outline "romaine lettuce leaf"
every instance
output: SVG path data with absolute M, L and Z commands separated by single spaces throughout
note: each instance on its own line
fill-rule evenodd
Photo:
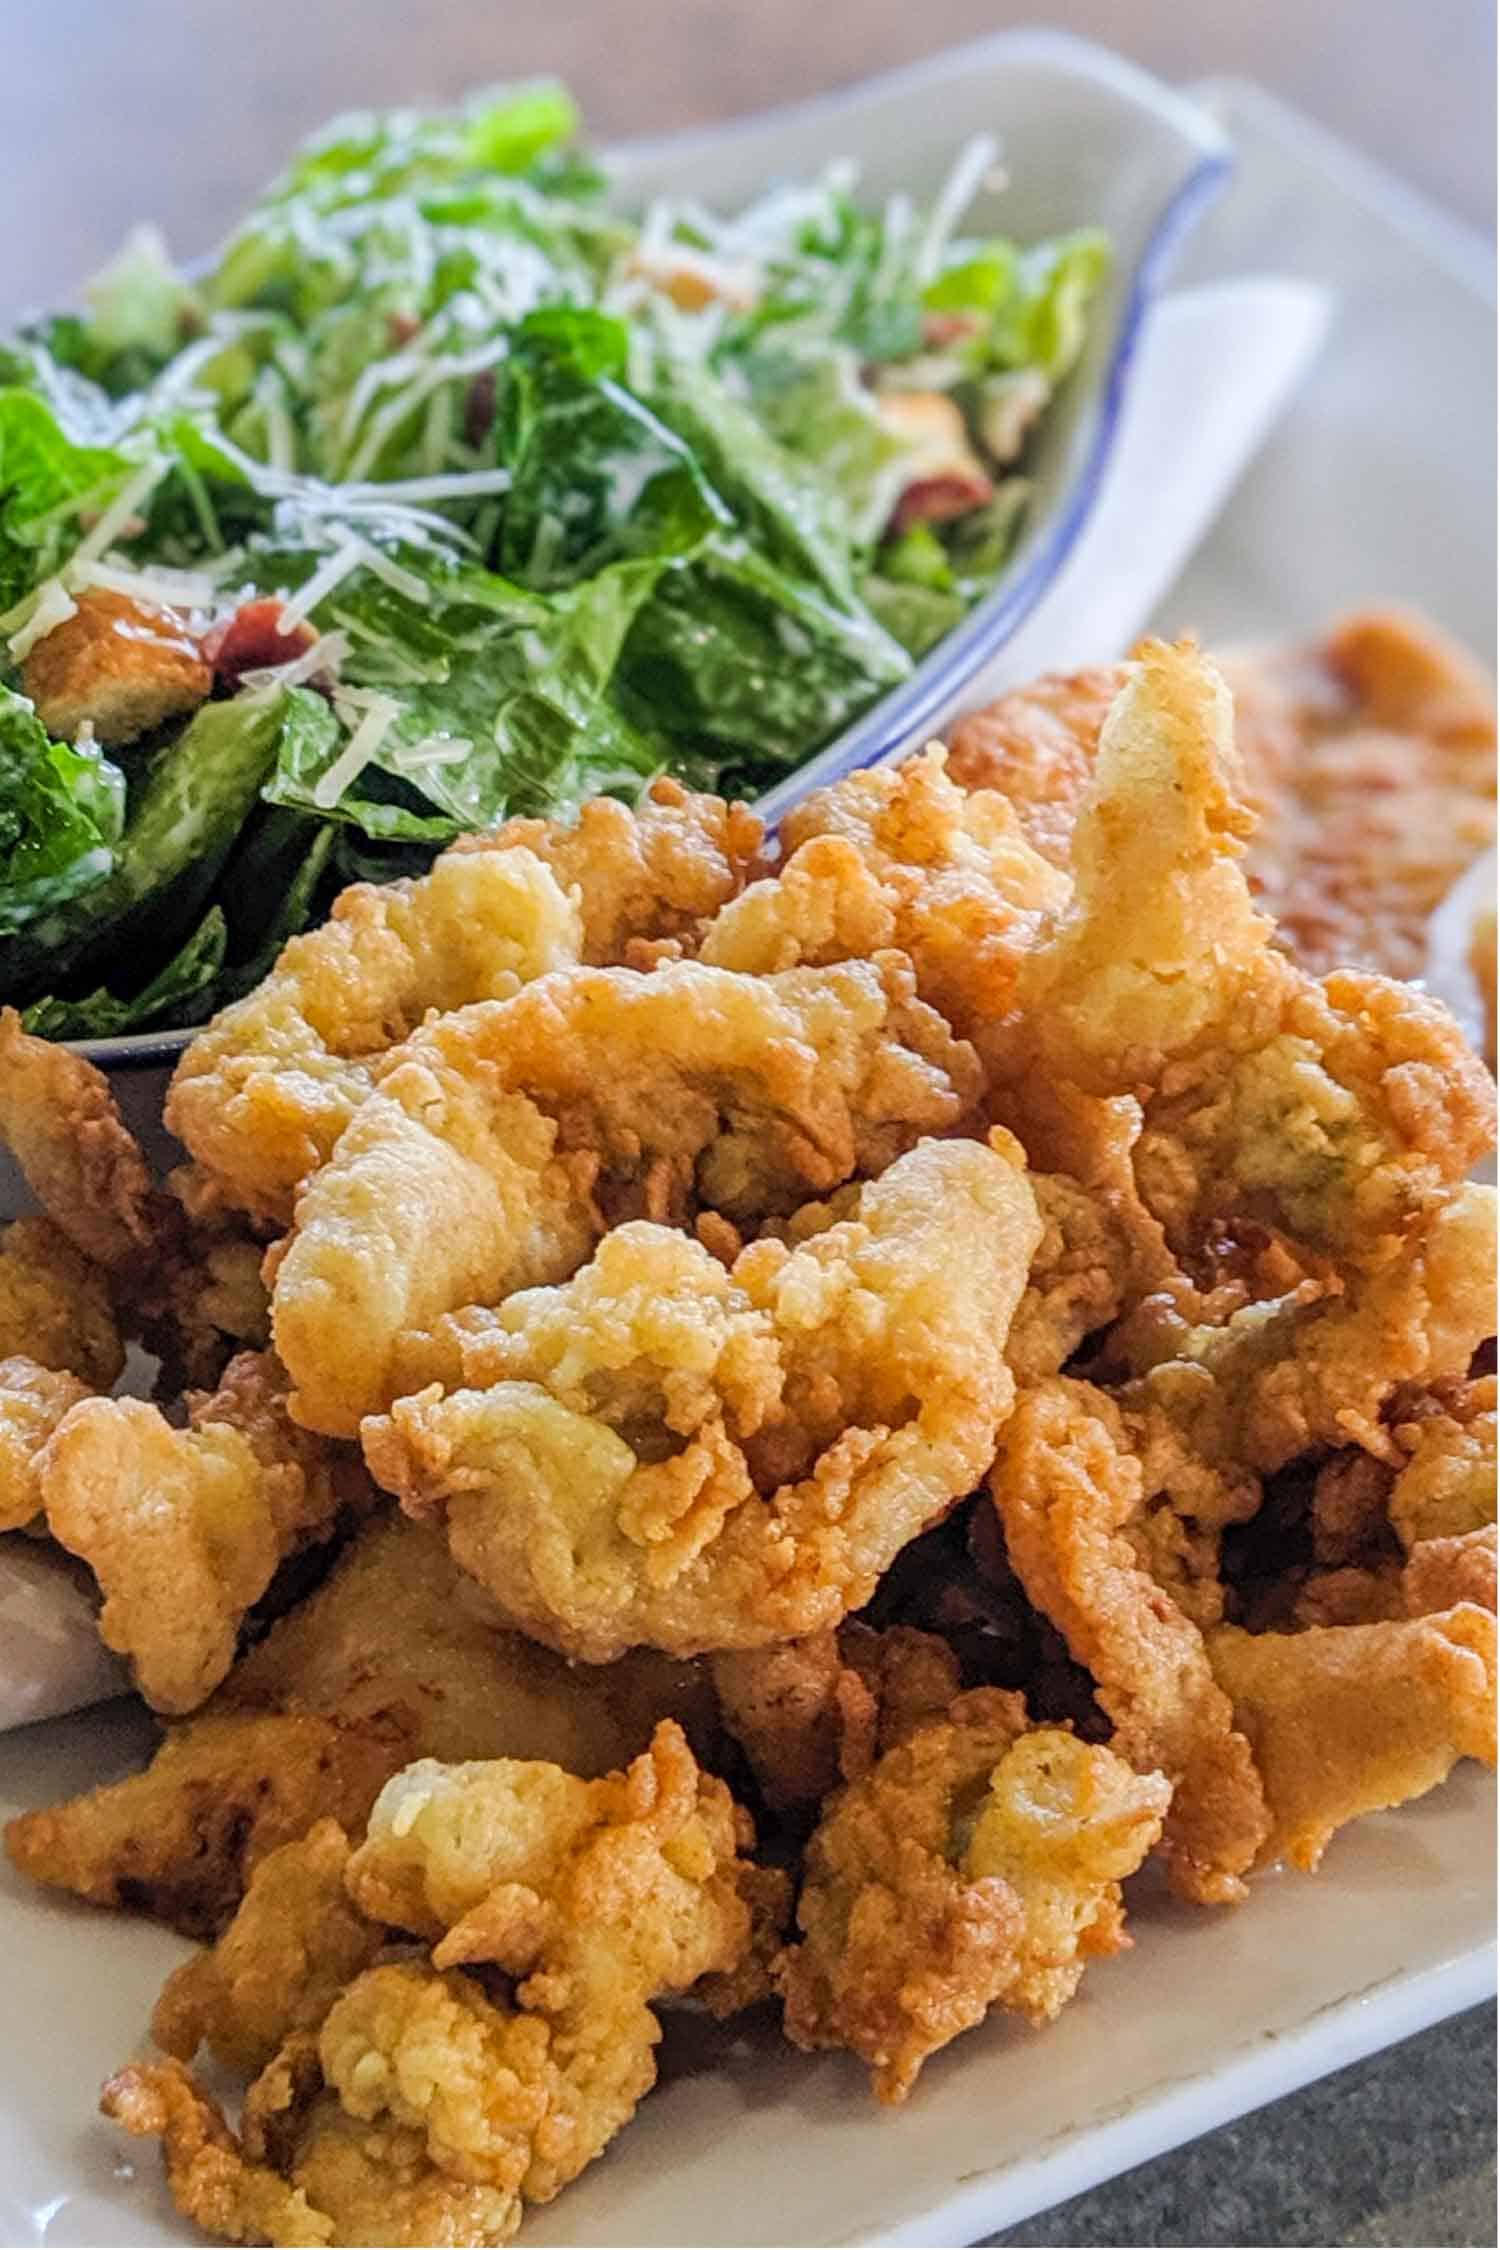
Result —
M 8 608 L 57 567 L 82 534 L 78 515 L 84 503 L 102 509 L 138 466 L 113 448 L 75 442 L 65 431 L 53 406 L 32 390 L 12 387 L 0 390 L 0 608 Z
M 99 885 L 109 875 L 124 822 L 125 776 L 92 745 L 75 747 L 51 740 L 27 699 L 0 687 L 0 936 L 7 936 Z
M 56 1040 L 108 1037 L 147 1030 L 159 1022 L 189 1020 L 215 984 L 223 964 L 227 936 L 224 912 L 216 904 L 166 964 L 134 995 L 123 999 L 104 987 L 72 1000 L 50 996 L 34 1002 L 22 1014 L 25 1029 Z

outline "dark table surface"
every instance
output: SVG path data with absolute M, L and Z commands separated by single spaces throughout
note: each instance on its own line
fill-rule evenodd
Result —
M 155 219 L 181 256 L 207 251 L 297 138 L 338 107 L 453 95 L 477 83 L 549 70 L 571 82 L 599 138 L 715 119 L 814 92 L 1043 12 L 987 0 L 850 0 L 816 9 L 789 0 L 353 0 L 8 0 L 0 81 L 0 313 L 67 296 L 138 218 Z M 1012 2245 L 1494 2244 L 1495 2240 L 1495 2015 L 1491 2007 L 1455 2020 L 995 2238 Z M 1229 72 L 1256 78 L 1486 230 L 1495 218 L 1494 9 L 1479 0 L 1155 0 L 1071 0 L 1066 28 L 1107 41 L 1170 78 Z

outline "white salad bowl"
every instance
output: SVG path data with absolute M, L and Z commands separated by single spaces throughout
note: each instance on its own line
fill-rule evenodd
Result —
M 759 809 L 772 819 L 809 790 L 887 756 L 962 707 L 965 693 L 1055 581 L 1091 515 L 1113 448 L 1146 314 L 1185 236 L 1229 174 L 1229 143 L 1220 126 L 1190 100 L 1105 50 L 1060 33 L 1001 34 L 843 92 L 723 127 L 626 144 L 605 156 L 618 201 L 634 208 L 659 195 L 692 196 L 711 206 L 741 203 L 778 181 L 809 181 L 836 158 L 857 166 L 857 194 L 874 202 L 904 191 L 919 202 L 936 197 L 964 145 L 982 133 L 997 140 L 1001 184 L 982 187 L 963 219 L 964 232 L 1006 232 L 1023 243 L 1084 227 L 1102 227 L 1111 243 L 1111 268 L 1095 300 L 1085 352 L 1047 414 L 1027 466 L 1033 489 L 1024 530 L 998 584 L 896 688 L 762 800 Z M 115 1071 L 160 1071 L 182 1050 L 188 1034 L 163 1030 L 76 1042 L 77 1050 Z

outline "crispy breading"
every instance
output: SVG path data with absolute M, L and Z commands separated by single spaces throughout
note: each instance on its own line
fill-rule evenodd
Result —
M 174 1728 L 144 1773 L 14 1821 L 6 1841 L 21 1871 L 101 1904 L 136 1906 L 198 1937 L 218 1932 L 242 1896 L 247 1878 L 266 1855 L 327 1816 L 357 1836 L 380 1786 L 413 1757 L 455 1760 L 510 1756 L 557 1761 L 588 1777 L 621 1765 L 645 1744 L 658 1717 L 670 1711 L 707 1744 L 714 1714 L 711 1687 L 695 1669 L 643 1651 L 603 1668 L 575 1668 L 506 1627 L 433 1532 L 395 1515 L 362 1525 L 323 1584 L 278 1622 L 234 1669 L 206 1710 Z
M 293 2250 L 330 2243 L 335 2238 L 331 2221 L 310 2206 L 305 2196 L 268 2168 L 248 2163 L 222 2112 L 179 2061 L 129 2064 L 106 2083 L 99 2100 L 102 2113 L 134 2136 L 160 2139 L 169 2186 L 181 2212 L 207 2232 L 230 2242 L 279 2244 Z
M 1151 1498 L 1140 1439 L 1109 1395 L 1089 1385 L 1054 1378 L 1023 1393 L 1004 1431 L 990 1484 L 1012 1566 L 1030 1600 L 1062 1633 L 1072 1654 L 1093 1676 L 1098 1702 L 1113 1723 L 1115 1747 L 1140 1771 L 1165 1771 L 1174 1788 L 1162 1845 L 1174 1889 L 1201 1903 L 1230 1903 L 1244 1896 L 1244 1878 L 1262 1843 L 1268 1818 L 1248 1743 L 1234 1727 L 1229 1701 L 1214 1680 L 1200 1630 L 1146 1567 L 1129 1533 Z
M 573 1273 L 608 1227 L 638 1215 L 685 1224 L 699 1207 L 752 1221 L 882 1166 L 925 1134 L 960 1124 L 979 1092 L 974 1053 L 912 995 L 909 968 L 898 954 L 762 980 L 681 961 L 650 974 L 585 968 L 542 979 L 513 997 L 440 1016 L 397 1051 L 330 1161 L 307 1182 L 274 1286 L 275 1342 L 296 1384 L 294 1410 L 308 1425 L 340 1436 L 416 1385 L 402 1375 L 403 1338 L 457 1309 Z
M 1053 1727 L 1028 1731 L 1023 1700 L 995 1689 L 960 1696 L 945 1718 L 922 1725 L 831 1801 L 809 1845 L 797 1920 L 802 1936 L 777 1965 L 789 2036 L 799 2047 L 848 2047 L 870 2065 L 881 2100 L 904 2100 L 926 2057 L 1000 2006 L 1040 2023 L 1052 2019 L 1076 1990 L 1088 1957 L 1115 1952 L 1125 1943 L 1120 1879 L 1139 1866 L 1158 1836 L 1171 1789 L 1164 1776 L 1135 1774 L 1122 1758 Z
M 316 2029 L 343 1987 L 374 1960 L 385 1934 L 358 1912 L 345 1894 L 344 1877 L 351 1853 L 348 1839 L 336 1820 L 323 1818 L 298 1839 L 264 1856 L 251 1873 L 245 1897 L 218 1942 L 178 1966 L 167 1979 L 152 2015 L 152 2038 L 166 2051 L 190 2063 L 203 2043 L 224 2066 L 250 2074 L 264 2066 L 293 2032 Z
M 1462 1756 L 1495 1765 L 1496 1685 L 1495 1617 L 1476 1606 L 1411 1619 L 1253 1635 L 1229 1625 L 1209 1634 L 1207 1644 L 1215 1676 L 1233 1704 L 1235 1723 L 1252 1745 L 1272 1819 L 1260 1856 L 1287 1859 L 1306 1872 L 1315 1869 L 1335 1829 L 1365 1813 L 1400 1804 L 1438 1785 Z
M 89 1386 L 65 1371 L 51 1369 L 23 1356 L 0 1357 L 0 1532 L 28 1526 L 41 1514 L 43 1503 L 39 1458 L 47 1441 L 69 1411 L 90 1395 Z
M 489 834 L 462 838 L 452 849 L 459 854 L 523 846 L 545 862 L 565 891 L 576 895 L 582 926 L 582 959 L 594 966 L 624 963 L 635 941 L 678 940 L 692 948 L 703 924 L 737 894 L 757 868 L 764 829 L 748 806 L 689 791 L 669 776 L 660 776 L 633 810 L 606 796 L 585 801 L 572 821 L 513 818 Z
M 342 1500 L 358 1498 L 363 1481 L 356 1462 L 289 1422 L 284 1374 L 270 1354 L 243 1354 L 230 1364 L 217 1392 L 190 1400 L 191 1428 L 177 1431 L 154 1408 L 137 1399 L 90 1399 L 74 1407 L 50 1438 L 38 1467 L 48 1527 L 61 1544 L 88 1563 L 104 1595 L 98 1628 L 107 1645 L 129 1659 L 142 1696 L 157 1710 L 178 1715 L 201 1705 L 232 1665 L 241 1623 L 288 1553 L 330 1534 Z
M 942 1638 L 901 1625 L 878 1632 L 854 1619 L 840 1627 L 765 1648 L 718 1652 L 710 1666 L 724 1726 L 744 1752 L 767 1803 L 774 1809 L 819 1803 L 838 1782 L 859 1779 L 877 1756 L 920 1720 L 945 1710 L 960 1692 L 961 1678 L 957 1659 Z
M 1447 1611 L 1461 1604 L 1473 1604 L 1494 1614 L 1497 1607 L 1497 1526 L 1491 1521 L 1465 1533 L 1425 1539 L 1414 1546 L 1401 1574 L 1401 1600 L 1407 1615 L 1416 1617 Z
M 24 1031 L 15 1010 L 0 1007 L 0 1138 L 10 1149 L 44 1211 L 88 1260 L 107 1268 L 119 1267 L 149 1248 L 153 1230 L 153 1190 L 144 1155 L 123 1122 L 105 1076 L 80 1056 Z
M 1247 829 L 1223 680 L 1192 649 L 1146 644 L 1103 730 L 1096 775 L 1076 830 L 1074 900 L 1022 963 L 1012 1071 L 1049 1070 L 1095 1096 L 1145 1092 L 1143 1131 L 1133 1159 L 1144 1200 L 1180 1253 L 1189 1254 L 1231 1213 L 1274 1225 L 1309 1255 L 1368 1269 L 1398 1253 L 1404 1234 L 1458 1185 L 1493 1138 L 1493 1084 L 1446 1011 L 1409 986 L 1342 972 L 1319 984 L 1271 947 L 1272 925 L 1255 909 L 1239 862 Z
M 895 1552 L 978 1481 L 1013 1393 L 1004 1340 L 1040 1230 L 1030 1189 L 1009 1145 L 927 1141 L 861 1189 L 849 1215 L 795 1248 L 770 1238 L 747 1246 L 729 1272 L 693 1239 L 643 1222 L 615 1229 L 572 1283 L 511 1297 L 488 1318 L 452 1327 L 466 1389 L 429 1388 L 363 1427 L 371 1471 L 414 1513 L 443 1519 L 454 1555 L 526 1630 L 566 1652 L 598 1662 L 640 1641 L 678 1653 L 759 1645 L 815 1631 L 866 1601 Z
M 1394 1416 L 1393 1434 L 1401 1464 L 1389 1502 L 1390 1521 L 1408 1553 L 1420 1543 L 1463 1535 L 1494 1521 L 1496 1508 L 1497 1378 L 1490 1376 L 1455 1385 L 1451 1390 L 1404 1401 Z
M 944 750 L 935 745 L 899 765 L 856 772 L 791 809 L 780 826 L 786 862 L 777 882 L 757 885 L 722 912 L 703 940 L 702 958 L 762 974 L 799 962 L 831 961 L 892 944 L 911 957 L 919 993 L 965 1037 L 1006 1013 L 1013 1002 L 1018 965 L 1045 915 L 1063 907 L 1068 883 L 1028 842 L 1009 802 L 990 791 L 966 795 L 946 775 Z
M 382 1795 L 366 1842 L 347 1870 L 347 1891 L 378 1939 L 390 1922 L 436 1939 L 431 1955 L 363 1966 L 336 1994 L 317 2028 L 293 2029 L 246 2096 L 243 2151 L 224 2139 L 216 2114 L 191 2106 L 192 2081 L 172 2076 L 175 2106 L 149 2067 L 111 2080 L 104 2106 L 133 2130 L 164 2131 L 169 2179 L 189 2214 L 203 2216 L 208 2197 L 171 2140 L 172 2108 L 187 2109 L 186 2142 L 220 2149 L 212 2222 L 232 2234 L 295 2227 L 326 2220 L 325 2240 L 498 2241 L 513 2231 L 524 2203 L 548 2200 L 600 2153 L 655 2081 L 656 1999 L 735 1972 L 751 1941 L 746 1825 L 722 1783 L 701 1773 L 679 1729 L 668 1720 L 629 1769 L 586 1784 L 551 1768 L 514 1763 L 414 1766 Z M 459 1964 L 494 1964 L 515 1981 L 513 2001 L 498 2001 Z M 257 2048 L 270 2020 L 256 2003 L 246 2025 Z M 390 2189 L 388 2211 L 372 2199 L 382 2176 Z M 379 2130 L 351 2135 L 338 2116 Z M 278 2202 L 268 2180 L 278 2174 L 286 2185 Z
M 35 642 L 21 665 L 22 683 L 49 735 L 71 743 L 88 723 L 101 743 L 125 744 L 172 718 L 182 717 L 207 699 L 213 684 L 213 671 L 183 614 L 118 592 L 94 588 L 75 595 L 73 613 Z
M 251 994 L 227 1007 L 192 1041 L 177 1069 L 167 1101 L 166 1120 L 229 1202 L 283 1225 L 291 1216 L 297 1186 L 332 1150 L 386 1055 L 422 1022 L 427 1013 L 509 994 L 536 976 L 579 960 L 582 937 L 578 909 L 543 861 L 527 849 L 442 854 L 425 876 L 384 885 L 359 884 L 342 891 L 324 925 L 290 939 L 269 975 Z
M 120 1376 L 125 1356 L 105 1275 L 82 1255 L 52 1219 L 22 1218 L 0 1229 L 0 1358 L 23 1356 L 44 1368 L 70 1371 L 89 1388 L 105 1390 Z
M 214 1709 L 171 1729 L 146 1771 L 47 1808 L 20 1814 L 5 1829 L 6 1850 L 19 1871 L 41 1884 L 71 1892 L 96 1905 L 142 1911 L 196 1938 L 212 1937 L 224 1927 L 242 1897 L 249 1877 L 271 1852 L 300 1838 L 319 1818 L 332 1818 L 350 1833 L 359 1833 L 381 1786 L 415 1754 L 413 1731 L 400 1711 L 379 1720 L 348 1723 L 312 1713 Z
M 1428 918 L 1457 877 L 1493 837 L 1495 818 L 1495 717 L 1491 686 L 1475 662 L 1428 621 L 1409 612 L 1373 610 L 1341 619 L 1311 644 L 1231 653 L 1222 662 L 1234 699 L 1247 796 L 1260 818 L 1245 861 L 1251 890 L 1277 922 L 1279 940 L 1315 974 L 1352 966 L 1406 979 L 1422 974 Z M 1042 679 L 959 721 L 952 738 L 948 770 L 961 787 L 995 789 L 1009 798 L 1032 845 L 1059 868 L 1068 866 L 1074 822 L 1089 787 L 1105 718 L 1126 677 L 1122 666 Z

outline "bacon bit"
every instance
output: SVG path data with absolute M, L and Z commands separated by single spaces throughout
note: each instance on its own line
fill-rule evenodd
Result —
M 314 644 L 320 635 L 307 620 L 298 622 L 289 633 L 280 629 L 281 602 L 275 597 L 251 600 L 203 637 L 202 650 L 220 684 L 233 689 L 244 673 L 289 662 Z
M 899 532 L 918 522 L 939 523 L 951 521 L 985 505 L 994 495 L 994 483 L 984 474 L 953 471 L 915 480 L 903 491 L 892 514 L 891 528 Z
M 421 330 L 422 322 L 410 312 L 394 311 L 388 315 L 388 334 L 392 345 L 398 348 L 412 342 Z
M 983 317 L 977 313 L 962 311 L 928 311 L 922 315 L 921 332 L 922 340 L 925 345 L 942 348 L 966 341 L 979 334 L 984 326 Z
M 488 434 L 493 423 L 496 409 L 496 382 L 493 370 L 483 370 L 471 379 L 465 395 L 463 415 L 463 440 L 472 447 L 478 447 Z

